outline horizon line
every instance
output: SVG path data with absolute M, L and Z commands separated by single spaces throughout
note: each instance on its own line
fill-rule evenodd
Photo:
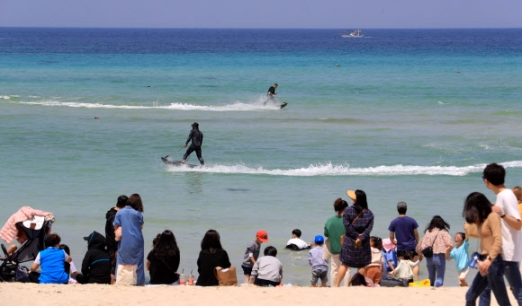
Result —
M 421 27 L 417 28 L 411 27 L 384 28 L 380 27 L 344 27 L 332 28 L 328 27 L 320 28 L 276 28 L 257 28 L 253 27 L 251 28 L 247 27 L 243 28 L 223 27 L 181 27 L 107 27 L 85 26 L 17 26 L 0 26 L 0 29 L 10 28 L 29 29 L 123 29 L 146 30 L 169 30 L 167 29 L 174 30 L 327 30 L 350 29 L 382 30 L 493 30 L 506 29 L 511 30 L 518 29 L 522 29 L 522 27 Z

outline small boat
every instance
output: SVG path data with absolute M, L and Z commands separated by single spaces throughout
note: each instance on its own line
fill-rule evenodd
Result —
M 342 38 L 360 38 L 364 37 L 364 34 L 361 34 L 362 31 L 359 29 L 360 30 L 355 30 L 348 34 L 343 31 L 342 31 L 339 33 Z

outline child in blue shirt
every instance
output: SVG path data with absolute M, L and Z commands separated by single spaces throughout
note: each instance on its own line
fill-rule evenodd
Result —
M 323 254 L 324 250 L 323 249 L 324 239 L 322 235 L 317 235 L 314 240 L 315 246 L 309 253 L 308 258 L 312 273 L 311 286 L 316 287 L 320 278 L 321 282 L 321 287 L 326 287 L 327 282 L 328 280 L 327 275 L 328 269 L 328 265 L 325 259 L 323 259 Z
M 382 271 L 382 276 L 383 280 L 388 278 L 388 273 L 390 272 L 394 272 L 398 264 L 397 260 L 396 245 L 388 238 L 386 238 L 382 240 L 383 246 L 382 253 L 384 261 L 384 271 Z
M 468 250 L 469 246 L 468 238 L 465 233 L 457 232 L 455 235 L 454 239 L 456 246 L 455 248 L 448 247 L 446 253 L 446 258 L 448 261 L 452 259 L 456 261 L 457 270 L 459 274 L 459 280 L 460 286 L 468 286 L 466 281 L 466 277 L 469 272 L 469 263 L 470 259 Z

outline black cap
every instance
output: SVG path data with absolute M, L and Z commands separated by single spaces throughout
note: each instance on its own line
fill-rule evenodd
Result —
M 192 127 L 199 127 L 199 124 L 196 122 L 195 121 L 192 125 Z

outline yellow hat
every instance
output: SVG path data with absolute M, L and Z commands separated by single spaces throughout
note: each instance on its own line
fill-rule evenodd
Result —
M 354 190 L 347 190 L 346 193 L 348 196 L 350 198 L 355 201 L 356 199 L 356 195 Z

